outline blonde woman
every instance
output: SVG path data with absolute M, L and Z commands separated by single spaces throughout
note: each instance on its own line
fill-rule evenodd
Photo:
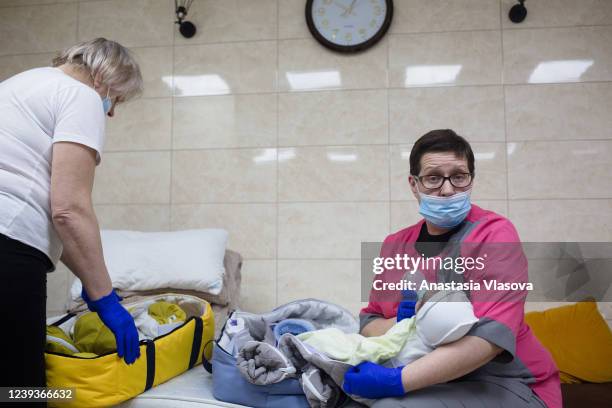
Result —
M 134 320 L 122 306 L 113 290 L 103 257 L 99 229 L 91 198 L 95 169 L 100 162 L 103 149 L 106 116 L 113 117 L 115 106 L 142 92 L 142 79 L 139 67 L 131 53 L 118 43 L 101 37 L 71 47 L 59 53 L 53 61 L 53 67 L 36 68 L 18 74 L 0 83 L 0 234 L 0 302 L 3 315 L 3 332 L 0 350 L 16 362 L 1 371 L 1 386 L 46 386 L 44 358 L 46 305 L 46 273 L 52 271 L 60 258 L 83 283 L 83 298 L 115 335 L 119 355 L 130 365 L 139 357 L 138 338 Z

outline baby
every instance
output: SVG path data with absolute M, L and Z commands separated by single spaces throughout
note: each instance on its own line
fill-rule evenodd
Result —
M 397 356 L 393 358 L 385 365 L 395 367 L 406 365 L 428 353 L 438 346 L 456 341 L 466 335 L 478 319 L 474 314 L 471 303 L 463 291 L 430 291 L 425 293 L 416 306 L 417 312 L 415 318 L 416 334 L 409 337 Z
M 365 337 L 359 334 L 347 334 L 335 328 L 331 328 L 304 333 L 296 336 L 304 343 L 335 360 L 342 361 L 352 365 L 356 365 L 364 361 L 369 361 L 389 367 L 396 367 L 403 366 L 423 356 L 442 344 L 451 343 L 465 336 L 478 319 L 474 314 L 471 303 L 463 291 L 430 291 L 425 293 L 417 303 L 415 316 L 402 320 L 389 329 L 384 335 L 373 337 Z

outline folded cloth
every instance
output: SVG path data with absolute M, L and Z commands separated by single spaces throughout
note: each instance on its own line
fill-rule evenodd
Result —
M 277 383 L 291 377 L 296 373 L 296 369 L 286 356 L 285 356 L 275 347 L 265 342 L 249 341 L 240 349 L 237 359 L 237 366 L 243 375 L 250 383 L 258 385 L 264 385 Z
M 46 349 L 47 351 L 71 355 L 79 352 L 73 341 L 61 328 L 54 326 L 46 326 Z
M 346 398 L 341 388 L 345 372 L 352 368 L 350 364 L 331 359 L 324 354 L 305 344 L 292 334 L 288 333 L 281 336 L 277 348 L 264 341 L 249 341 L 240 351 L 237 358 L 237 367 L 245 379 L 253 384 L 262 385 L 274 384 L 289 378 L 298 378 L 311 408 L 332 408 L 341 405 L 342 400 Z M 358 401 L 369 405 L 373 401 L 355 397 Z
M 364 361 L 368 361 L 380 364 L 385 362 L 398 355 L 408 340 L 416 335 L 416 319 L 414 317 L 404 319 L 390 328 L 384 335 L 373 337 L 367 337 L 354 333 L 345 333 L 335 328 L 330 328 L 302 333 L 297 336 L 302 342 L 325 354 L 331 358 L 352 365 L 356 365 Z
M 152 317 L 148 314 L 145 308 L 135 310 L 130 312 L 134 317 L 134 321 L 138 331 L 139 336 L 139 340 L 143 340 L 147 339 L 151 340 L 158 337 L 159 329 L 159 323 Z
M 176 304 L 163 301 L 159 301 L 152 304 L 148 307 L 148 314 L 154 319 L 161 325 L 165 324 L 174 323 L 178 321 L 184 322 L 186 319 L 186 313 Z
M 97 313 L 93 312 L 88 312 L 77 319 L 74 328 L 74 333 L 73 337 L 75 345 L 80 352 L 93 353 L 99 355 L 115 351 L 117 349 L 115 336 L 111 330 L 102 322 Z
M 164 301 L 157 301 L 137 309 L 129 310 L 134 317 L 136 326 L 138 330 L 140 340 L 147 339 L 151 340 L 168 333 L 185 322 L 186 318 L 186 313 L 181 307 L 176 304 Z

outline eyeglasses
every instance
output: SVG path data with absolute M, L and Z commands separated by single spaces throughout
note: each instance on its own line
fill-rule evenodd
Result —
M 472 173 L 458 173 L 447 177 L 442 176 L 438 175 L 434 175 L 414 176 L 426 189 L 436 189 L 441 188 L 445 181 L 448 179 L 452 186 L 456 188 L 464 188 L 470 185 L 472 181 Z

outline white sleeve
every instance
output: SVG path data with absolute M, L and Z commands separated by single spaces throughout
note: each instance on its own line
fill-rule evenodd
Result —
M 57 107 L 55 125 L 53 137 L 53 143 L 60 142 L 72 142 L 84 145 L 96 151 L 96 164 L 100 163 L 104 143 L 105 133 L 105 117 L 101 98 L 96 92 L 88 88 L 79 86 L 75 86 L 63 89 L 57 94 Z

